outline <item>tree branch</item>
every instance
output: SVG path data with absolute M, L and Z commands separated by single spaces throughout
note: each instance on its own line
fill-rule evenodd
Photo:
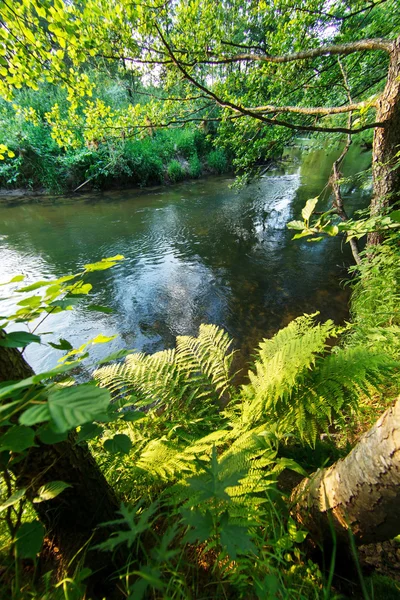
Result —
M 287 63 L 302 60 L 310 59 L 322 56 L 347 55 L 357 52 L 369 50 L 381 50 L 390 53 L 393 47 L 393 42 L 383 38 L 371 38 L 354 42 L 320 47 L 303 51 L 277 56 L 266 54 L 253 54 L 255 53 L 240 54 L 219 59 L 214 59 L 197 61 L 202 64 L 221 64 L 244 61 L 249 61 L 264 62 L 278 64 Z
M 228 108 L 237 113 L 257 119 L 268 125 L 279 126 L 298 131 L 322 132 L 354 134 L 368 129 L 385 126 L 381 123 L 370 123 L 356 129 L 351 129 L 344 127 L 326 127 L 294 124 L 289 122 L 278 120 L 274 118 L 268 118 L 259 113 L 238 105 L 228 100 L 224 100 L 212 91 L 198 81 L 191 75 L 188 72 L 177 58 L 158 25 L 154 24 L 156 29 L 174 64 L 187 80 L 191 82 L 192 84 L 210 97 L 214 99 L 217 104 L 224 108 Z M 354 46 L 352 44 L 343 46 Z
M 295 113 L 309 115 L 318 115 L 325 116 L 333 114 L 341 114 L 356 111 L 369 106 L 376 106 L 376 100 L 373 102 L 366 101 L 337 107 L 307 107 L 285 106 L 281 107 L 277 106 L 269 105 L 245 109 L 250 111 L 265 113 L 263 112 L 280 113 Z

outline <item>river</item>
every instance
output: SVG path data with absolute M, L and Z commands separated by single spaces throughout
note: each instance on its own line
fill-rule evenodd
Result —
M 132 191 L 107 192 L 76 197 L 36 199 L 32 203 L 0 205 L 0 281 L 6 281 L 16 274 L 26 274 L 26 283 L 79 271 L 84 264 L 118 254 L 123 254 L 126 259 L 111 270 L 93 274 L 92 302 L 112 307 L 114 313 L 108 314 L 89 312 L 83 300 L 76 310 L 49 317 L 41 330 L 54 332 L 46 341 L 65 337 L 76 347 L 101 332 L 106 335 L 118 334 L 118 338 L 109 344 L 94 347 L 93 358 L 100 358 L 120 348 L 133 348 L 151 353 L 173 345 L 176 335 L 195 335 L 201 322 L 215 323 L 226 328 L 245 357 L 249 357 L 259 341 L 304 312 L 320 311 L 322 319 L 332 318 L 339 323 L 347 318 L 348 291 L 342 283 L 351 258 L 348 246 L 339 239 L 327 239 L 317 244 L 291 240 L 293 233 L 286 228 L 287 222 L 299 217 L 306 200 L 319 194 L 326 184 L 332 163 L 338 152 L 319 148 L 302 154 L 291 148 L 285 170 L 271 170 L 259 181 L 238 192 L 231 189 L 233 178 L 215 177 L 142 192 Z M 61 353 L 45 345 L 33 344 L 26 349 L 26 357 L 37 372 L 55 365 Z M 354 174 L 367 166 L 370 158 L 353 147 L 346 158 L 345 175 Z M 351 212 L 368 204 L 368 191 L 348 188 L 344 198 Z M 11 309 L 13 299 L 6 299 L 0 305 L 0 313 L 4 315 Z M 328 208 L 327 196 L 319 205 L 320 210 Z

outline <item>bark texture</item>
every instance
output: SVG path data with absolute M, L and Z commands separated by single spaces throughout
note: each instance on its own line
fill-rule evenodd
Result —
M 36 441 L 37 446 L 29 449 L 24 459 L 12 465 L 12 470 L 17 480 L 17 487 L 27 487 L 27 497 L 33 499 L 37 494 L 39 487 L 51 481 L 60 480 L 72 485 L 53 500 L 36 504 L 34 506 L 40 520 L 45 525 L 48 537 L 58 549 L 65 565 L 89 539 L 96 543 L 111 533 L 104 528 L 96 529 L 100 523 L 114 519 L 119 506 L 118 499 L 102 473 L 86 445 L 76 445 L 75 440 L 76 435 L 71 433 L 67 441 L 49 445 Z M 0 347 L 0 382 L 23 379 L 33 375 L 33 371 L 17 349 Z M 98 556 L 94 551 L 87 554 L 87 564 L 95 571 L 104 565 L 105 554 Z
M 400 151 L 400 36 L 392 44 L 387 82 L 384 90 L 377 102 L 377 110 L 376 117 L 378 121 L 384 124 L 384 128 L 376 128 L 374 134 L 372 167 L 374 184 L 374 192 L 371 204 L 371 216 L 379 215 L 386 209 L 400 199 L 400 160 L 395 158 L 396 153 Z M 375 244 L 381 242 L 378 234 L 372 234 L 367 242 Z
M 388 409 L 377 422 L 361 439 L 349 455 L 329 468 L 318 471 L 310 478 L 304 480 L 297 486 L 292 494 L 294 505 L 294 513 L 299 521 L 307 528 L 315 539 L 322 543 L 332 538 L 332 525 L 339 540 L 344 539 L 348 542 L 348 529 L 351 529 L 357 544 L 370 544 L 391 539 L 400 533 L 400 397 L 394 406 Z

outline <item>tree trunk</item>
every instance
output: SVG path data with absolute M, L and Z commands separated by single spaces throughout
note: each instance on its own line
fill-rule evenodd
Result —
M 389 71 L 385 88 L 377 103 L 377 111 L 376 118 L 377 122 L 384 123 L 384 127 L 375 128 L 373 147 L 373 155 L 372 166 L 374 186 L 371 204 L 371 216 L 380 215 L 386 209 L 400 199 L 400 160 L 395 158 L 396 153 L 400 151 L 400 36 L 393 43 L 390 55 Z M 374 233 L 369 236 L 368 243 L 377 244 L 380 240 L 379 234 Z
M 67 440 L 53 445 L 47 445 L 36 441 L 37 446 L 29 449 L 25 458 L 11 467 L 16 477 L 18 487 L 27 487 L 27 497 L 32 500 L 37 494 L 39 487 L 51 481 L 60 480 L 72 485 L 51 501 L 33 504 L 41 522 L 45 525 L 48 539 L 57 547 L 65 565 L 90 539 L 94 544 L 111 533 L 103 528 L 97 529 L 100 523 L 114 519 L 119 506 L 116 495 L 106 480 L 86 445 L 76 445 L 74 433 Z M 0 382 L 23 379 L 33 375 L 33 371 L 17 349 L 0 347 Z M 107 562 L 106 555 L 96 556 L 95 552 L 89 551 L 86 562 L 92 570 L 98 570 Z
M 394 406 L 388 409 L 375 424 L 360 440 L 356 446 L 345 459 L 339 461 L 329 468 L 317 471 L 313 476 L 302 481 L 292 493 L 295 517 L 310 531 L 311 536 L 318 542 L 323 543 L 332 539 L 332 526 L 338 539 L 348 543 L 348 529 L 350 529 L 358 545 L 378 542 L 391 539 L 400 534 L 400 397 Z

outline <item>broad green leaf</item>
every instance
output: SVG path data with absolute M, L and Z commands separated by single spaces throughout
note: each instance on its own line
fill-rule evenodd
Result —
M 181 513 L 185 524 L 191 527 L 184 537 L 184 542 L 192 543 L 197 541 L 202 542 L 206 541 L 213 534 L 214 528 L 213 519 L 211 513 L 207 510 L 204 515 L 198 510 L 191 511 L 187 510 L 181 511 Z
M 34 425 L 38 423 L 45 422 L 49 421 L 51 417 L 47 403 L 38 405 L 34 405 L 30 407 L 21 414 L 19 418 L 19 423 L 22 425 L 30 426 Z
M 400 210 L 395 210 L 390 213 L 389 216 L 391 220 L 392 221 L 396 222 L 400 222 Z
M 79 298 L 72 298 L 68 297 L 63 299 L 53 301 L 50 304 L 51 307 L 58 307 L 64 310 L 71 308 L 75 305 L 79 304 L 82 300 Z
M 35 433 L 33 429 L 22 425 L 15 425 L 8 429 L 5 433 L 0 439 L 0 448 L 3 450 L 10 450 L 13 452 L 22 452 L 26 449 L 33 446 L 34 444 Z
M 35 560 L 42 547 L 45 531 L 44 526 L 38 521 L 33 521 L 21 525 L 17 532 L 15 544 L 16 553 L 18 558 L 22 558 Z
M 41 426 L 37 432 L 37 436 L 41 442 L 45 444 L 50 445 L 56 444 L 67 440 L 68 436 L 68 432 L 57 433 L 52 430 L 50 425 Z
M 15 492 L 4 502 L 0 505 L 0 513 L 8 508 L 8 507 L 12 506 L 21 500 L 24 496 L 27 488 L 21 488 Z
M 61 433 L 67 431 L 85 423 L 92 421 L 105 412 L 110 402 L 110 395 L 109 391 L 103 388 L 99 388 L 92 384 L 82 384 L 77 386 L 60 389 L 49 393 L 48 402 L 49 409 L 52 421 L 55 431 Z
M 60 494 L 66 489 L 72 487 L 71 485 L 62 481 L 53 481 L 48 483 L 47 483 L 42 486 L 38 489 L 38 495 L 33 499 L 33 503 L 39 503 L 50 500 L 56 497 Z
M 308 223 L 309 220 L 316 206 L 318 201 L 318 197 L 314 197 L 316 198 L 309 199 L 306 203 L 302 210 L 302 216 L 304 220 Z
M 105 429 L 96 423 L 87 423 L 82 425 L 77 438 L 76 443 L 80 443 L 80 442 L 92 439 L 101 435 Z
M 39 296 L 32 296 L 28 298 L 26 298 L 18 302 L 17 305 L 20 306 L 31 308 L 36 308 L 41 305 L 43 299 Z
M 131 410 L 124 413 L 123 414 L 123 419 L 124 421 L 133 422 L 140 420 L 146 417 L 147 416 L 145 412 L 135 410 Z
M 128 454 L 132 447 L 132 443 L 130 439 L 127 435 L 123 434 L 116 434 L 113 438 L 109 439 L 104 442 L 104 448 L 109 452 L 113 454 L 120 453 L 124 454 Z
M 14 348 L 25 347 L 31 343 L 40 343 L 41 339 L 40 336 L 35 335 L 28 332 L 21 331 L 6 333 L 5 337 L 0 339 L 0 346 Z
M 299 220 L 294 220 L 287 223 L 287 228 L 292 229 L 301 230 L 301 232 L 304 228 L 304 222 Z
M 61 350 L 66 350 L 68 351 L 74 348 L 73 347 L 68 341 L 61 337 L 58 343 L 50 342 L 49 341 L 49 345 L 56 349 Z

